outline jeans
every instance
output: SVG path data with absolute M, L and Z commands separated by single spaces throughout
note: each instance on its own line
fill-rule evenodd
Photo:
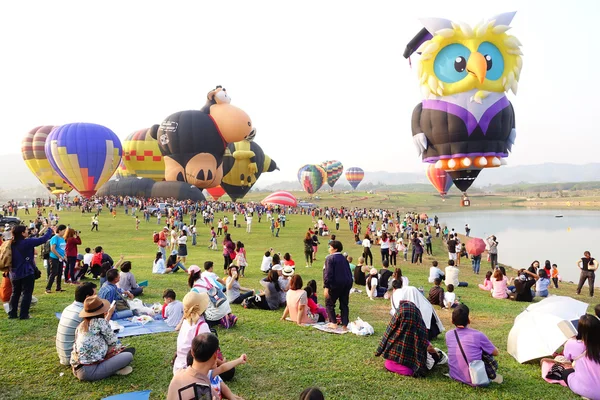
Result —
M 197 245 L 197 234 L 192 234 L 192 244 L 193 246 Z
M 396 266 L 397 264 L 397 252 L 392 252 L 389 256 L 389 264 L 392 266 Z
M 162 254 L 163 261 L 166 261 L 166 247 L 164 247 L 158 246 L 158 252 L 159 250 Z
M 305 256 L 307 264 L 308 265 L 312 265 L 313 260 L 312 255 L 312 251 L 305 251 Z
M 426 251 L 428 255 L 432 255 L 432 243 L 426 243 Z
M 112 375 L 117 371 L 129 365 L 133 360 L 133 354 L 128 352 L 123 352 L 97 364 L 82 366 L 78 369 L 73 371 L 74 375 L 81 381 L 94 381 L 106 378 Z
M 329 289 L 329 296 L 326 297 L 325 301 L 328 318 L 331 323 L 335 323 L 336 320 L 335 305 L 339 298 L 340 307 L 341 321 L 343 326 L 347 326 L 349 322 L 349 309 L 348 305 L 349 301 L 349 296 L 351 285 L 346 287 Z
M 132 288 L 129 290 L 131 294 L 135 295 L 133 296 L 138 296 L 142 294 L 143 292 L 143 287 L 139 287 L 135 288 Z
M 595 271 L 586 271 L 582 270 L 580 274 L 580 278 L 579 283 L 577 289 L 577 294 L 580 294 L 582 288 L 586 280 L 588 281 L 589 289 L 589 293 L 592 298 L 594 294 Z
M 71 282 L 75 282 L 75 268 L 77 257 L 75 256 L 68 256 L 67 259 L 67 267 L 64 271 L 65 281 L 67 281 L 67 277 Z
M 458 287 L 468 287 L 468 283 L 466 282 L 459 282 Z
M 547 291 L 549 290 L 542 290 L 544 291 L 540 291 L 536 292 L 536 296 L 539 297 L 548 297 L 549 292 Z
M 552 278 L 552 282 L 554 283 L 555 288 L 558 288 L 558 278 Z
M 50 258 L 50 274 L 46 288 L 46 290 L 51 290 L 53 284 L 56 277 L 57 283 L 57 291 L 61 291 L 61 282 L 62 274 L 63 262 L 55 258 Z
M 113 320 L 120 319 L 128 318 L 133 316 L 133 312 L 130 310 L 124 310 L 120 311 L 114 311 L 113 315 L 111 319 Z
M 237 298 L 232 301 L 229 302 L 232 304 L 241 304 L 243 300 L 244 300 L 253 296 L 255 296 L 254 295 L 253 291 L 249 291 L 243 294 L 240 294 Z
M 480 257 L 472 260 L 472 264 L 473 272 L 477 274 L 479 274 L 480 270 L 481 259 Z
M 23 319 L 28 317 L 31 304 L 32 295 L 34 288 L 35 280 L 34 275 L 30 275 L 21 279 L 11 280 L 12 292 L 10 299 L 9 318 L 17 318 L 17 311 L 21 294 L 24 296 L 21 301 L 21 305 L 19 317 Z

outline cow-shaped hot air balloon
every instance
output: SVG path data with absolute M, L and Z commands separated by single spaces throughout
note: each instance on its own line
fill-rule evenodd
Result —
M 118 167 L 121 160 L 122 150 L 121 142 L 115 133 L 108 128 L 101 125 L 89 123 L 73 123 L 60 126 L 49 134 L 45 144 L 45 153 L 54 170 L 68 183 L 84 197 L 92 197 L 100 187 L 108 181 Z

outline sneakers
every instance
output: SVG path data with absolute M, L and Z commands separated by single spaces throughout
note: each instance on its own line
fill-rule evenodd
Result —
M 503 382 L 503 376 L 499 374 L 496 374 L 496 377 L 490 381 L 497 383 L 498 384 L 504 383 Z
M 116 370 L 115 375 L 126 376 L 124 375 L 129 375 L 133 370 L 134 369 L 130 366 L 127 366 L 117 371 Z
M 439 365 L 443 365 L 448 363 L 448 357 L 446 353 L 441 350 L 437 349 L 436 349 L 438 353 L 440 356 L 440 360 L 438 363 Z

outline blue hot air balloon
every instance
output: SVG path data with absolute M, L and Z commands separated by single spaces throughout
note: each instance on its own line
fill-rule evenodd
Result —
M 103 126 L 90 123 L 73 123 L 58 127 L 49 134 L 45 144 L 45 153 L 52 167 L 58 174 L 84 197 L 93 196 L 100 187 L 108 181 L 118 167 L 122 157 L 122 144 L 114 132 Z

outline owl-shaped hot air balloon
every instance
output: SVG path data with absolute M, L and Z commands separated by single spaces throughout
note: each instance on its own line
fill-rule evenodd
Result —
M 445 19 L 433 18 L 420 20 L 425 27 L 407 46 L 404 56 L 408 58 L 415 51 L 421 55 L 417 65 L 423 99 L 413 112 L 412 123 L 413 140 L 424 162 L 431 163 L 448 172 L 459 190 L 466 191 L 483 168 L 497 167 L 503 164 L 515 141 L 516 135 L 514 109 L 504 92 L 512 91 L 516 95 L 522 64 L 520 41 L 507 33 L 515 12 L 498 15 L 473 27 L 463 23 L 456 23 Z

